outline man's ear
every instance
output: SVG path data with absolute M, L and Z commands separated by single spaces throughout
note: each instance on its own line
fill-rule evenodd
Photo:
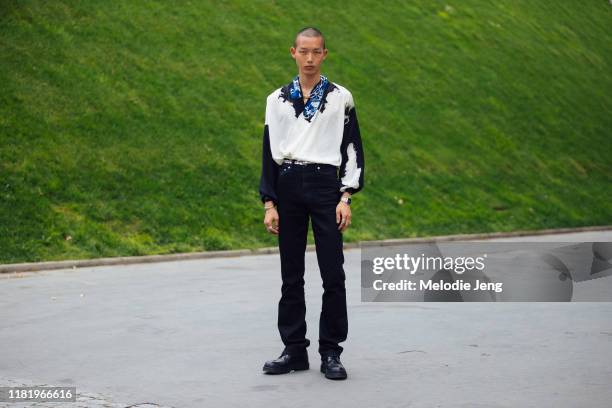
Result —
M 296 59 L 295 58 L 296 49 L 292 46 L 291 48 L 290 46 L 290 51 L 292 58 Z

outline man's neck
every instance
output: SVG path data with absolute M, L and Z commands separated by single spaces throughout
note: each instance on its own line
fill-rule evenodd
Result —
M 303 90 L 307 90 L 310 91 L 320 80 L 320 71 L 317 72 L 312 74 L 306 74 L 302 72 L 299 73 L 299 77 L 300 85 L 301 86 Z

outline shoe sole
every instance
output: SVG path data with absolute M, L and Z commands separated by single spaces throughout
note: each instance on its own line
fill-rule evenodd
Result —
M 292 365 L 287 368 L 274 368 L 270 367 L 268 368 L 264 366 L 263 371 L 267 374 L 284 374 L 289 373 L 293 371 L 297 371 L 308 370 L 309 368 L 309 363 L 307 362 L 305 363 L 297 363 Z
M 347 376 L 348 375 L 339 373 L 340 374 L 328 374 L 322 365 L 320 369 L 321 372 L 324 373 L 326 378 L 333 380 L 342 380 L 347 379 Z

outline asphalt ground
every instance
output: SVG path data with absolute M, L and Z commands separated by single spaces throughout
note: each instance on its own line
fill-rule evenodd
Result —
M 8 407 L 128 407 L 310 407 L 318 404 L 339 407 L 609 407 L 612 395 L 612 302 L 499 302 L 461 303 L 449 302 L 373 303 L 360 301 L 360 248 L 345 250 L 349 334 L 341 357 L 350 377 L 345 381 L 328 381 L 319 370 L 317 344 L 322 288 L 315 252 L 306 252 L 306 293 L 310 370 L 281 375 L 266 375 L 261 371 L 264 361 L 278 357 L 283 347 L 275 324 L 280 293 L 280 263 L 278 253 L 262 255 L 0 274 L 0 386 L 33 385 L 75 386 L 80 398 L 77 402 L 55 403 L 3 403 Z M 593 231 L 580 233 L 495 239 L 499 241 L 585 242 L 590 241 L 612 241 L 612 231 Z

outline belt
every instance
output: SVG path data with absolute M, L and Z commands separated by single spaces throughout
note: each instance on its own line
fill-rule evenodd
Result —
M 307 161 L 294 159 L 290 159 L 284 158 L 282 163 L 294 164 L 298 165 L 303 166 L 317 165 L 318 170 L 322 167 L 328 167 L 336 169 L 339 167 L 329 164 L 322 163 Z
M 317 164 L 314 162 L 307 161 L 292 159 L 283 159 L 283 163 L 287 163 L 291 164 L 302 165 Z

